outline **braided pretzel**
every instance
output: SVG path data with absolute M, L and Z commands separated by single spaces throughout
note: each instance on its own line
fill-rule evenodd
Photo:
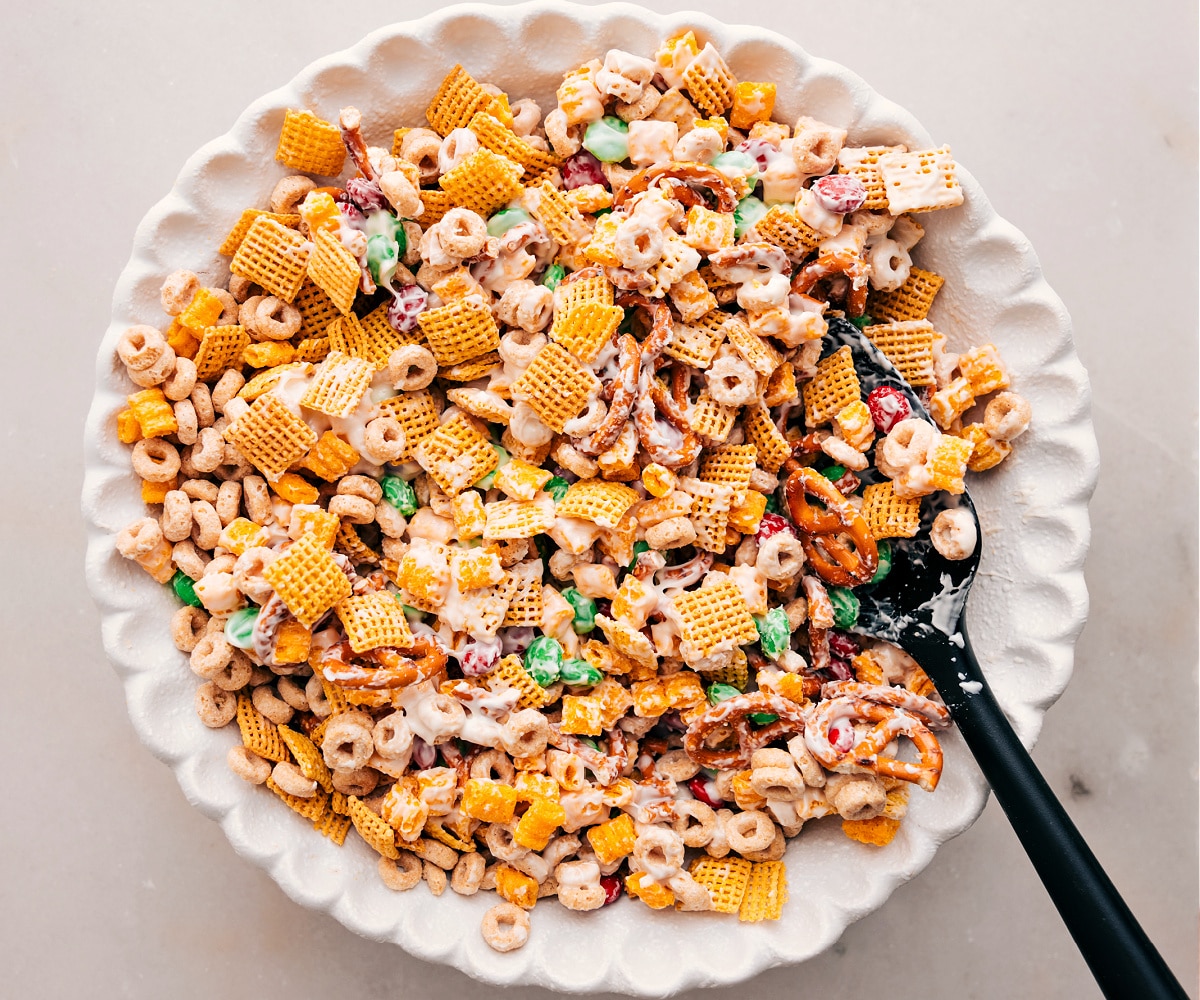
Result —
M 635 413 L 635 425 L 640 443 L 650 460 L 671 469 L 687 466 L 697 458 L 703 445 L 687 420 L 686 415 L 673 396 L 667 392 L 661 381 L 653 376 L 648 367 L 643 367 Z
M 558 749 L 577 755 L 593 773 L 601 786 L 611 785 L 619 779 L 629 762 L 629 746 L 623 731 L 615 727 L 604 734 L 608 740 L 609 750 L 607 754 L 584 743 L 575 736 L 561 733 L 561 724 L 551 722 L 549 742 Z
M 628 419 L 637 397 L 641 360 L 639 344 L 631 334 L 623 334 L 618 339 L 618 363 L 620 376 L 611 383 L 613 391 L 607 414 L 598 429 L 591 434 L 574 440 L 574 448 L 586 455 L 598 455 L 608 449 L 616 442 Z
M 684 747 L 690 758 L 701 766 L 725 770 L 747 768 L 755 751 L 786 735 L 803 732 L 805 728 L 805 719 L 798 704 L 778 696 L 756 691 L 729 698 L 709 708 L 691 724 L 684 738 Z M 723 731 L 736 737 L 737 749 L 709 746 L 711 738 Z M 759 729 L 753 729 L 749 715 L 769 712 L 779 718 Z
M 942 770 L 943 754 L 938 740 L 921 719 L 898 708 L 852 697 L 836 697 L 819 703 L 809 719 L 804 733 L 806 746 L 824 767 L 843 773 L 867 772 L 915 783 L 930 793 L 936 788 Z M 874 728 L 862 739 L 855 738 L 853 747 L 843 750 L 830 743 L 830 731 L 836 724 L 848 720 L 875 722 Z M 919 763 L 910 763 L 885 754 L 886 746 L 902 734 L 913 742 L 920 756 Z
M 811 666 L 815 671 L 829 668 L 831 656 L 828 632 L 834 623 L 834 611 L 827 590 L 818 578 L 810 575 L 805 575 L 801 581 L 807 600 L 807 624 Z
M 785 493 L 790 513 L 800 532 L 801 540 L 808 561 L 825 582 L 848 587 L 868 583 L 874 575 L 878 564 L 878 552 L 875 540 L 860 514 L 830 481 L 813 469 L 803 467 L 791 472 L 785 484 Z M 824 510 L 808 502 L 808 495 L 815 496 L 825 504 Z M 845 537 L 853 544 L 853 550 L 846 544 Z
M 415 637 L 411 646 L 405 650 L 388 647 L 377 648 L 360 655 L 357 662 L 347 639 L 326 649 L 320 662 L 320 671 L 328 681 L 344 688 L 371 690 L 393 690 L 432 678 L 444 677 L 447 655 L 434 637 L 422 635 Z
M 614 208 L 618 208 L 634 195 L 647 191 L 651 183 L 664 178 L 672 178 L 682 181 L 690 187 L 698 186 L 708 189 L 716 199 L 718 210 L 724 212 L 732 212 L 736 206 L 737 199 L 729 182 L 717 169 L 700 163 L 688 163 L 668 162 L 650 167 L 633 175 L 614 196 Z
M 361 114 L 357 108 L 350 106 L 341 109 L 339 117 L 339 128 L 344 145 L 356 167 L 367 181 L 377 181 L 377 176 L 370 162 L 368 148 L 361 131 Z
M 822 685 L 821 694 L 823 699 L 842 697 L 856 698 L 874 703 L 899 709 L 922 718 L 929 727 L 936 729 L 947 728 L 951 723 L 951 716 L 945 706 L 903 688 L 881 685 L 867 684 L 855 681 L 835 681 Z
M 856 254 L 844 252 L 820 256 L 817 260 L 806 265 L 797 272 L 792 281 L 791 289 L 793 294 L 806 295 L 819 283 L 841 277 L 847 286 L 843 295 L 845 308 L 848 315 L 855 318 L 864 314 L 868 289 L 868 276 L 865 264 Z

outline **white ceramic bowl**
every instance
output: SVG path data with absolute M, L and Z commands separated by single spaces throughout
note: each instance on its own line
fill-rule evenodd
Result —
M 740 77 L 778 81 L 777 119 L 790 122 L 802 113 L 849 128 L 851 142 L 928 146 L 932 139 L 911 115 L 873 92 L 859 77 L 764 28 L 726 25 L 700 14 L 656 15 L 626 3 L 592 7 L 539 1 L 511 7 L 464 5 L 377 31 L 349 50 L 318 60 L 285 86 L 253 103 L 228 132 L 190 157 L 172 190 L 143 220 L 114 296 L 112 322 L 99 349 L 96 394 L 86 428 L 87 469 L 82 504 L 91 529 L 86 572 L 102 613 L 104 647 L 125 682 L 130 717 L 141 738 L 175 773 L 188 799 L 221 825 L 237 851 L 261 866 L 299 903 L 324 910 L 357 932 L 495 983 L 661 995 L 693 985 L 734 983 L 775 964 L 800 962 L 831 945 L 849 923 L 881 905 L 898 884 L 923 870 L 939 844 L 969 827 L 985 804 L 986 786 L 956 732 L 945 738 L 946 772 L 935 795 L 918 792 L 895 842 L 880 850 L 849 842 L 833 820 L 812 823 L 787 851 L 791 896 L 779 922 L 749 925 L 728 917 L 657 912 L 630 901 L 582 915 L 545 901 L 532 913 L 533 933 L 524 949 L 501 956 L 487 948 L 476 929 L 492 895 L 434 897 L 423 887 L 398 895 L 381 886 L 371 851 L 353 835 L 340 850 L 268 794 L 231 775 L 223 760 L 237 729 L 213 732 L 202 727 L 192 708 L 196 681 L 167 635 L 174 597 L 114 551 L 113 534 L 143 511 L 127 450 L 115 437 L 114 418 L 130 388 L 113 354 L 117 337 L 130 324 L 166 325 L 157 296 L 162 277 L 180 266 L 195 270 L 210 284 L 223 283 L 228 266 L 215 250 L 243 207 L 262 205 L 284 168 L 272 159 L 285 108 L 310 107 L 329 119 L 351 102 L 364 111 L 367 140 L 388 145 L 393 127 L 418 123 L 445 72 L 456 61 L 515 97 L 532 96 L 547 110 L 562 72 L 613 47 L 651 54 L 661 39 L 686 26 L 716 44 Z M 1033 403 L 1034 423 L 1007 464 L 971 484 L 984 529 L 985 554 L 968 613 L 973 642 L 997 696 L 1027 745 L 1035 740 L 1044 710 L 1061 694 L 1072 671 L 1072 645 L 1088 609 L 1082 567 L 1089 536 L 1087 508 L 1097 465 L 1086 375 L 1074 352 L 1068 315 L 1046 283 L 1027 239 L 995 213 L 967 170 L 960 169 L 965 206 L 927 215 L 917 262 L 947 278 L 931 317 L 954 345 L 994 341 L 1002 349 L 1018 390 Z

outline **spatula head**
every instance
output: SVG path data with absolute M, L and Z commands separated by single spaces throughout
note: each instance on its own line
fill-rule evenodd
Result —
M 942 632 L 958 645 L 962 643 L 960 624 L 968 593 L 978 568 L 983 537 L 978 528 L 978 518 L 968 493 L 955 496 L 942 491 L 922 499 L 920 529 L 913 538 L 891 538 L 892 569 L 881 582 L 854 589 L 861 605 L 856 632 L 904 645 L 906 639 Z M 829 332 L 824 342 L 823 357 L 845 346 L 849 347 L 864 394 L 879 386 L 889 386 L 903 393 L 910 405 L 914 417 L 934 423 L 921 400 L 886 357 L 853 323 L 838 317 L 829 319 Z M 939 512 L 952 508 L 966 508 L 975 520 L 979 542 L 970 558 L 954 561 L 943 558 L 930 541 L 930 526 Z M 884 478 L 874 467 L 874 445 L 868 453 L 872 465 L 858 476 L 866 483 L 883 482 Z

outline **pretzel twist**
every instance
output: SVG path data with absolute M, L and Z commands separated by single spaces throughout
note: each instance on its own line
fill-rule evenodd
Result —
M 785 484 L 785 493 L 790 513 L 798 529 L 808 562 L 826 583 L 849 587 L 870 582 L 878 566 L 878 552 L 875 540 L 861 515 L 829 480 L 812 468 L 803 467 L 791 472 Z M 809 502 L 810 494 L 825 503 L 823 509 Z
M 805 734 L 806 745 L 819 762 L 828 769 L 842 773 L 870 773 L 914 783 L 931 792 L 936 788 L 942 770 L 943 756 L 939 741 L 921 719 L 899 708 L 853 697 L 836 697 L 819 703 L 809 719 Z M 830 742 L 830 731 L 837 722 L 867 721 L 875 724 L 873 729 L 848 749 L 841 750 Z M 902 734 L 911 740 L 919 754 L 919 762 L 911 763 L 886 754 L 884 749 Z
M 434 636 L 416 636 L 411 646 L 403 650 L 392 647 L 380 647 L 361 654 L 354 654 L 347 639 L 326 649 L 320 661 L 321 674 L 330 682 L 344 688 L 367 690 L 395 690 L 428 679 L 444 679 L 447 655 Z
M 755 691 L 733 697 L 710 707 L 692 723 L 684 737 L 684 747 L 690 758 L 701 766 L 725 770 L 747 768 L 755 751 L 786 735 L 803 732 L 805 728 L 805 718 L 799 705 L 787 699 L 760 691 Z M 737 741 L 736 748 L 708 745 L 716 734 L 732 735 Z M 752 727 L 751 714 L 769 713 L 777 716 L 776 720 L 757 729 Z
M 709 190 L 716 200 L 718 210 L 731 213 L 737 205 L 737 199 L 729 182 L 717 169 L 703 164 L 691 162 L 669 162 L 650 167 L 633 175 L 625 185 L 614 196 L 614 208 L 618 208 L 634 195 L 645 192 L 653 182 L 666 178 L 681 181 L 690 188 L 700 187 Z M 682 201 L 673 191 L 673 196 Z
M 840 278 L 844 280 L 845 290 L 841 295 L 847 314 L 852 317 L 862 316 L 865 310 L 868 288 L 868 276 L 866 266 L 858 255 L 846 251 L 819 256 L 816 260 L 802 267 L 793 278 L 791 288 L 793 294 L 805 295 L 812 291 L 818 284 Z

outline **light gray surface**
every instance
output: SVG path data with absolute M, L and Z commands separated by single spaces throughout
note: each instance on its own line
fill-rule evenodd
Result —
M 0 40 L 0 91 L 6 94 L 1 165 L 5 361 L 0 367 L 0 458 L 10 472 L 0 521 L 6 696 L 0 700 L 0 726 L 13 765 L 0 772 L 5 819 L 0 866 L 0 938 L 6 958 L 4 995 L 31 997 L 381 996 L 483 998 L 498 991 L 352 935 L 331 919 L 296 907 L 260 870 L 237 858 L 218 828 L 189 807 L 169 772 L 139 745 L 125 716 L 120 684 L 100 650 L 97 618 L 81 578 L 83 531 L 78 514 L 82 420 L 89 402 L 95 348 L 137 223 L 197 146 L 224 131 L 245 106 L 320 55 L 350 45 L 378 24 L 431 11 L 431 2 L 331 6 L 206 0 L 183 6 L 122 2 L 101 6 L 47 2 L 12 15 Z M 1173 0 L 1132 22 L 1123 6 L 1022 0 L 1001 4 L 843 2 L 764 7 L 716 0 L 695 5 L 727 21 L 759 21 L 856 70 L 884 95 L 907 107 L 975 173 L 999 212 L 1031 237 L 1050 281 L 1073 313 L 1079 353 L 1091 373 L 1102 464 L 1088 568 L 1093 617 L 1079 642 L 1073 683 L 1046 719 L 1036 758 L 1109 873 L 1190 991 L 1196 980 L 1196 27 L 1194 6 Z M 1088 997 L 1099 995 L 998 808 L 991 802 L 981 819 L 878 912 L 851 927 L 836 948 L 798 969 L 773 969 L 751 984 L 761 997 L 825 996 L 857 989 L 931 998 Z

